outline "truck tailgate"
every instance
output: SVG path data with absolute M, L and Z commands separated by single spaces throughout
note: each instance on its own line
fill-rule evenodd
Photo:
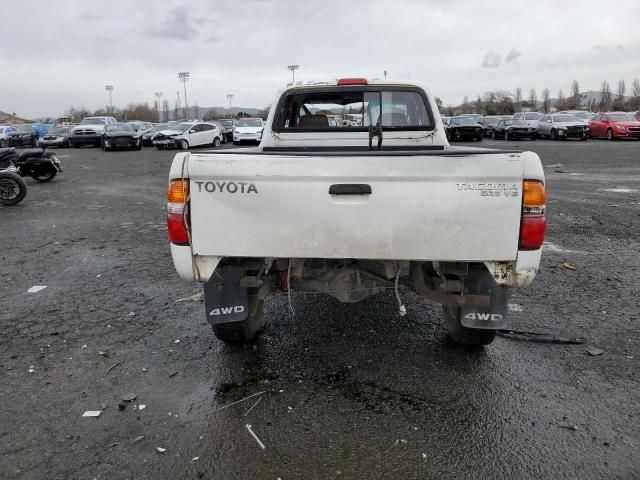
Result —
M 188 158 L 191 197 L 190 204 L 193 251 L 198 255 L 257 257 L 336 258 L 461 261 L 507 261 L 516 259 L 517 254 L 521 208 L 523 162 L 521 153 L 470 150 L 466 152 L 409 153 L 393 155 L 353 154 L 325 154 L 209 153 L 191 154 Z M 331 185 L 369 185 L 372 194 L 333 195 L 329 193 Z

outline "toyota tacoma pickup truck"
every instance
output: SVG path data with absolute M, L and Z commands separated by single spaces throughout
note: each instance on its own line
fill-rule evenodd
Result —
M 168 234 L 174 266 L 182 279 L 204 283 L 205 315 L 218 339 L 230 343 L 250 342 L 260 330 L 264 299 L 271 294 L 289 295 L 290 307 L 294 293 L 324 293 L 344 302 L 356 302 L 386 291 L 395 292 L 400 315 L 407 313 L 402 299 L 408 288 L 428 300 L 442 305 L 445 328 L 454 343 L 483 346 L 493 341 L 496 331 L 506 328 L 509 289 L 525 287 L 533 281 L 539 266 L 545 230 L 545 179 L 539 156 L 530 152 L 449 146 L 434 98 L 418 82 L 369 81 L 363 78 L 347 78 L 331 82 L 290 86 L 275 97 L 258 148 L 177 153 L 170 168 L 167 211 Z M 340 123 L 328 121 L 329 115 L 358 120 Z

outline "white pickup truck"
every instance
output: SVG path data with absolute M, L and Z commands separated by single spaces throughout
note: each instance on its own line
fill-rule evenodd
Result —
M 507 288 L 528 286 L 538 270 L 545 230 L 545 192 L 543 167 L 536 153 L 449 146 L 435 101 L 419 83 L 368 81 L 362 78 L 350 78 L 324 83 L 291 86 L 275 97 L 258 148 L 177 153 L 169 175 L 167 216 L 170 245 L 175 268 L 184 280 L 204 282 L 206 317 L 218 338 L 226 342 L 250 342 L 260 329 L 265 296 L 301 292 L 323 292 L 343 302 L 356 302 L 386 290 L 395 290 L 401 316 L 406 312 L 401 296 L 407 288 L 442 306 L 448 335 L 459 344 L 487 345 L 507 323 Z

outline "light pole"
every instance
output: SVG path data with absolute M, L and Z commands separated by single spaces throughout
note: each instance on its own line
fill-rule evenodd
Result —
M 231 118 L 233 117 L 232 110 L 231 112 L 232 104 L 232 100 L 234 96 L 234 94 L 228 93 L 226 96 L 229 102 L 229 108 L 230 112 L 229 113 Z
M 295 72 L 300 66 L 296 64 L 294 65 L 288 65 L 287 67 L 292 73 L 292 83 L 295 84 Z
M 105 88 L 109 95 L 109 99 L 110 113 L 113 113 L 112 96 L 112 91 L 114 90 L 114 86 L 112 85 L 106 85 Z
M 188 120 L 189 115 L 188 108 L 187 94 L 186 87 L 186 81 L 188 81 L 190 77 L 190 72 L 180 72 L 178 73 L 179 81 L 183 82 L 184 90 L 185 114 L 185 118 Z
M 388 70 L 385 70 L 383 71 L 385 80 L 387 79 L 388 72 L 386 71 Z
M 161 92 L 155 92 L 154 94 L 156 98 L 156 108 L 158 115 L 158 120 L 161 121 L 161 116 L 160 112 L 161 104 L 161 99 L 163 95 L 163 93 Z

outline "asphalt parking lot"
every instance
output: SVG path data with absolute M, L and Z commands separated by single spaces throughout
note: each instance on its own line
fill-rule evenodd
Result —
M 58 150 L 65 172 L 47 185 L 28 180 L 28 197 L 17 207 L 0 207 L 1 266 L 0 352 L 2 379 L 0 386 L 0 478 L 101 479 L 213 478 L 222 479 L 436 478 L 441 479 L 640 478 L 640 291 L 640 142 L 486 142 L 471 145 L 529 149 L 541 155 L 547 177 L 549 227 L 541 269 L 533 287 L 513 293 L 511 320 L 514 329 L 548 332 L 562 338 L 583 338 L 585 344 L 534 341 L 535 337 L 500 337 L 483 351 L 457 349 L 446 340 L 439 308 L 411 295 L 407 297 L 408 316 L 400 318 L 391 293 L 349 306 L 323 296 L 294 296 L 296 316 L 289 315 L 285 298 L 268 300 L 263 334 L 254 346 L 231 348 L 214 339 L 197 298 L 201 286 L 182 282 L 173 271 L 165 230 L 165 186 L 173 151 L 103 152 L 96 148 Z M 98 418 L 82 418 L 86 410 L 104 410 Z M 248 424 L 266 448 L 262 449 L 246 428 Z M 48 286 L 38 293 L 26 293 L 34 285 Z

